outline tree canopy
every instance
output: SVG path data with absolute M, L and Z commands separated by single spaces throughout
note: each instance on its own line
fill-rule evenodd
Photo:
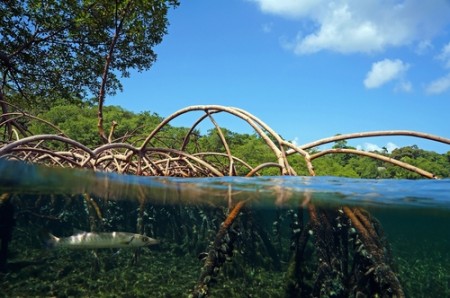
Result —
M 97 99 L 99 106 L 99 126 L 102 126 L 102 106 L 106 94 L 113 94 L 122 87 L 118 76 L 129 77 L 129 69 L 148 70 L 156 59 L 153 47 L 161 42 L 167 31 L 168 22 L 167 15 L 169 8 L 178 6 L 178 0 L 130 0 L 126 1 L 88 0 L 76 1 L 38 0 L 0 1 L 0 38 L 2 46 L 0 50 L 0 100 L 14 98 L 28 104 L 36 109 L 45 110 L 50 108 L 55 100 L 63 100 L 70 102 Z M 2 105 L 3 113 L 7 106 Z

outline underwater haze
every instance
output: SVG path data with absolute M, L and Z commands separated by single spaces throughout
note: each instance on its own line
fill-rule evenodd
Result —
M 17 162 L 0 160 L 0 233 L 2 246 L 7 245 L 8 249 L 0 274 L 1 296 L 10 297 L 57 297 L 80 296 L 113 297 L 427 297 L 450 297 L 450 180 L 371 180 L 334 177 L 296 177 L 288 176 L 266 177 L 175 178 L 165 177 L 141 177 L 74 169 L 57 169 Z M 47 245 L 56 239 L 67 245 Z M 151 237 L 153 245 L 146 245 L 147 241 L 142 235 Z M 86 241 L 99 241 L 98 249 L 91 243 Z M 69 245 L 78 240 L 75 250 Z M 108 240 L 107 248 L 99 247 Z

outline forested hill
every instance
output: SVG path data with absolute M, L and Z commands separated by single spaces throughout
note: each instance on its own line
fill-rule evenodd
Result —
M 379 160 L 352 154 L 330 154 L 314 160 L 313 164 L 317 175 L 327 175 L 360 178 L 405 178 L 412 179 L 421 178 L 418 174 Z M 67 136 L 89 147 L 94 148 L 102 144 L 96 129 L 97 121 L 97 112 L 96 108 L 84 105 L 59 105 L 37 116 L 55 125 Z M 138 144 L 163 120 L 158 114 L 147 112 L 137 114 L 116 106 L 109 106 L 104 109 L 105 128 L 110 127 L 114 120 L 116 124 L 111 137 L 111 141 Z M 386 151 L 376 153 L 405 162 L 423 169 L 443 178 L 450 177 L 450 150 L 445 155 L 421 149 L 416 146 L 409 146 L 393 150 L 390 154 Z M 239 134 L 226 129 L 222 129 L 230 148 L 232 155 L 243 160 L 253 166 L 268 162 L 276 162 L 275 158 L 272 152 L 257 134 Z M 210 129 L 207 133 L 203 134 L 196 132 L 185 150 L 189 152 L 226 152 L 216 129 Z M 166 126 L 158 138 L 151 145 L 155 147 L 164 147 L 180 149 L 184 138 L 189 129 L 185 127 Z M 28 129 L 34 134 L 60 133 L 47 124 L 37 121 L 28 123 Z M 294 168 L 298 175 L 309 175 L 303 158 L 298 155 L 289 156 L 289 163 Z M 279 174 L 275 167 L 262 171 L 262 175 L 275 175 Z M 334 148 L 350 148 L 344 140 L 334 143 Z M 314 147 L 311 151 L 318 151 Z

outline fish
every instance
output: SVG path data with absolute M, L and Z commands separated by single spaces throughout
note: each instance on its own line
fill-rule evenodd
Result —
M 47 247 L 52 248 L 82 249 L 95 249 L 110 248 L 114 249 L 147 247 L 148 246 L 160 244 L 160 241 L 144 235 L 125 232 L 99 232 L 101 233 L 79 231 L 72 236 L 59 238 L 49 232 L 46 242 Z

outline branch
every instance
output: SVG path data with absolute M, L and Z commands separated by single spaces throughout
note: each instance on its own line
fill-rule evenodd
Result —
M 330 149 L 322 151 L 311 156 L 311 160 L 322 156 L 327 154 L 338 153 L 348 153 L 352 154 L 361 155 L 377 159 L 399 166 L 403 168 L 414 172 L 424 177 L 432 179 L 438 179 L 435 175 L 419 168 L 403 162 L 395 159 L 378 154 L 369 152 L 361 151 L 360 150 L 339 148 L 340 149 Z
M 124 21 L 128 15 L 130 7 L 133 2 L 132 0 L 129 0 L 125 8 L 121 19 L 118 25 L 116 23 L 115 33 L 111 42 L 106 59 L 103 72 L 101 84 L 98 97 L 98 123 L 97 125 L 100 137 L 105 143 L 108 142 L 108 138 L 106 136 L 103 125 L 103 106 L 105 97 L 107 80 L 108 80 L 108 75 L 111 63 L 113 58 L 114 50 L 116 46 L 122 30 Z M 117 7 L 117 1 L 116 4 Z
M 259 135 L 266 143 L 276 156 L 283 175 L 295 175 L 295 173 L 289 165 L 282 145 L 284 142 L 280 136 L 267 125 L 259 119 L 246 111 L 236 108 L 217 105 L 199 105 L 197 106 L 191 106 L 180 110 L 172 114 L 166 118 L 150 133 L 141 146 L 140 149 L 144 148 L 159 131 L 173 119 L 183 114 L 193 111 L 207 111 L 210 113 L 223 111 L 238 117 L 247 122 Z M 273 142 L 266 132 L 270 134 L 278 142 L 278 146 Z
M 1 156 L 8 153 L 13 149 L 22 145 L 23 145 L 37 141 L 50 140 L 60 141 L 81 149 L 87 153 L 92 157 L 95 157 L 95 152 L 90 149 L 82 144 L 78 142 L 68 138 L 56 135 L 37 135 L 33 136 L 27 137 L 17 141 L 11 143 L 5 146 L 0 148 L 0 156 Z
M 228 175 L 230 176 L 234 176 L 236 173 L 234 169 L 234 163 L 230 148 L 229 147 L 225 137 L 220 127 L 216 122 L 207 109 L 206 111 L 205 111 L 211 121 L 215 127 L 218 133 L 222 143 L 226 151 L 229 162 L 229 170 Z
M 391 130 L 389 131 L 379 131 L 365 132 L 345 134 L 335 136 L 322 139 L 309 143 L 300 146 L 298 147 L 304 150 L 325 144 L 347 139 L 360 138 L 380 136 L 399 136 L 397 135 L 406 136 L 410 136 L 417 137 L 439 142 L 450 145 L 450 139 L 445 138 L 438 136 L 421 132 L 412 131 L 404 130 Z M 285 153 L 289 155 L 296 152 L 292 149 Z

